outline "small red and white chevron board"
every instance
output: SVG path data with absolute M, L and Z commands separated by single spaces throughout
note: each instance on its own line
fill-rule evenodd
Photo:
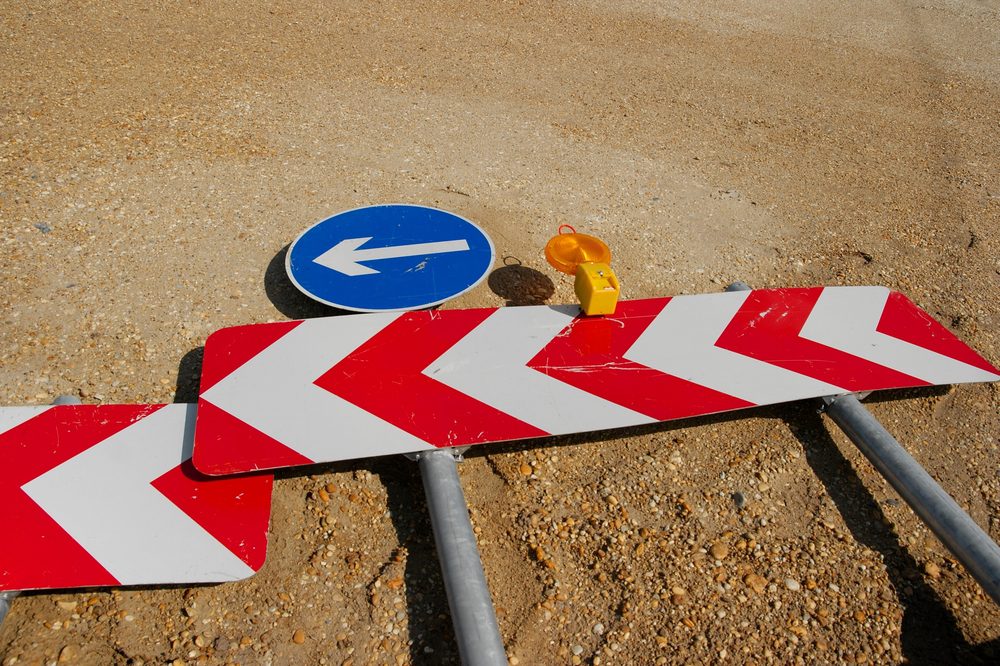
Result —
M 466 445 L 616 428 L 847 392 L 996 380 L 1000 372 L 902 295 L 879 287 L 819 287 L 724 293 L 620 302 L 614 317 L 580 317 L 577 306 L 430 311 L 346 316 L 229 328 L 215 332 L 206 342 L 194 457 L 195 467 L 208 474 L 220 474 Z
M 169 405 L 94 405 L 0 408 L 0 504 L 3 508 L 3 546 L 0 550 L 0 590 L 54 589 L 102 586 L 220 582 L 248 578 L 264 564 L 272 482 L 270 474 L 221 479 L 206 477 L 190 465 L 196 405 Z

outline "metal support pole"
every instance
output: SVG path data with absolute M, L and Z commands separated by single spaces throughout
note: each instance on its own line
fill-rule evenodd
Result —
M 820 399 L 825 411 L 915 512 L 964 566 L 994 602 L 1000 605 L 1000 548 L 940 486 L 861 403 L 855 395 L 826 396 Z M 746 283 L 738 282 L 727 287 L 726 291 L 741 291 L 751 289 Z
M 436 545 L 461 660 L 465 666 L 506 666 L 508 662 L 481 562 L 476 539 L 468 515 L 468 510 L 458 474 L 455 454 L 451 450 L 443 449 L 418 454 L 418 458 Z
M 0 624 L 1 626 L 9 612 L 12 602 L 21 592 L 14 590 L 9 591 L 0 592 Z M 52 405 L 73 405 L 80 404 L 80 399 L 73 395 L 60 395 L 53 401 Z
M 822 399 L 830 416 L 872 464 L 956 557 L 996 603 L 1000 606 L 1000 548 L 961 508 L 860 402 L 854 395 L 844 395 Z
M 19 593 L 18 591 L 7 591 L 5 592 L 0 592 L 0 624 L 2 624 L 10 610 L 10 607 L 14 599 Z

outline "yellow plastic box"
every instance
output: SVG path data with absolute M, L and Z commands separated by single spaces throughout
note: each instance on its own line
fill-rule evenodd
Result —
M 609 315 L 615 312 L 620 290 L 618 279 L 607 263 L 599 262 L 586 262 L 578 265 L 575 275 L 575 292 L 582 309 L 586 315 Z

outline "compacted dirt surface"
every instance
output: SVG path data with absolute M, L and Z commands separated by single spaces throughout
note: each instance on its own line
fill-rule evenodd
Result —
M 738 279 L 759 287 L 878 284 L 900 290 L 996 364 L 1000 357 L 1000 8 L 972 0 L 724 1 L 454 2 L 184 1 L 5 2 L 0 9 L 0 405 L 46 404 L 59 394 L 77 394 L 85 403 L 194 402 L 205 338 L 221 326 L 335 314 L 297 294 L 282 272 L 285 247 L 306 226 L 344 208 L 401 201 L 445 208 L 480 223 L 495 241 L 499 260 L 488 280 L 444 308 L 574 302 L 571 279 L 547 267 L 541 249 L 562 222 L 607 240 L 627 298 L 713 292 Z M 471 450 L 459 469 L 511 664 L 998 663 L 1000 611 L 834 425 L 811 404 L 793 404 L 632 430 Z M 33 593 L 19 596 L 0 632 L 1 664 L 446 664 L 459 662 L 417 467 L 399 456 L 281 472 L 275 484 L 268 562 L 256 577 L 227 585 Z M 1000 390 L 980 383 L 870 397 L 870 409 L 995 540 L 1000 536 Z

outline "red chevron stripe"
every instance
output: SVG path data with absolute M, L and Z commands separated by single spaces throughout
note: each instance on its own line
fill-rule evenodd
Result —
M 200 399 L 198 406 L 198 445 L 194 447 L 192 462 L 196 468 L 210 470 L 213 475 L 220 475 L 266 469 L 312 464 L 313 461 L 204 399 Z M 232 454 L 226 449 L 233 442 L 238 442 L 241 461 L 252 461 L 252 465 L 248 467 L 245 462 L 235 463 L 231 460 Z
M 80 405 L 52 408 L 0 435 L 0 458 L 5 462 L 0 468 L 0 506 L 4 507 L 4 530 L 11 535 L 16 535 L 16 548 L 10 540 L 0 551 L 0 589 L 15 590 L 37 588 L 39 580 L 46 580 L 46 588 L 77 587 L 83 579 L 87 585 L 118 585 L 118 581 L 70 536 L 21 489 L 23 485 L 83 452 L 157 410 L 162 406 L 111 405 L 107 406 Z M 37 446 L 39 441 L 56 445 Z M 103 417 L 94 418 L 100 408 Z
M 198 472 L 189 459 L 150 483 L 161 493 L 255 571 L 263 566 L 266 554 L 269 512 L 260 509 L 269 506 L 273 479 L 272 475 L 257 475 L 250 484 L 245 477 L 209 477 Z
M 402 315 L 317 379 L 314 383 L 405 431 L 435 446 L 452 446 L 546 436 L 545 432 L 436 381 L 421 371 L 493 313 L 492 308 L 438 312 L 421 311 Z
M 601 317 L 578 317 L 528 363 L 529 367 L 580 389 L 658 420 L 668 420 L 755 406 L 748 402 L 629 360 L 623 357 L 652 321 L 663 310 L 670 298 L 621 301 L 613 319 Z
M 924 348 L 992 373 L 1000 374 L 999 370 L 962 342 L 946 328 L 917 306 L 903 294 L 896 292 L 891 292 L 876 330 L 882 333 Z
M 262 475 L 212 479 L 194 471 L 189 459 L 176 463 L 190 454 L 189 430 L 194 412 L 186 405 L 85 405 L 53 407 L 0 435 L 0 495 L 8 537 L 0 555 L 0 590 L 72 588 L 131 584 L 172 583 L 229 578 L 230 572 L 214 569 L 214 562 L 203 563 L 203 571 L 185 569 L 198 559 L 178 566 L 175 572 L 163 574 L 164 559 L 143 571 L 145 562 L 163 554 L 162 543 L 154 553 L 143 539 L 124 545 L 143 528 L 121 519 L 142 518 L 142 514 L 89 515 L 104 523 L 80 522 L 55 501 L 52 486 L 38 494 L 38 487 L 31 488 L 32 498 L 23 488 L 50 474 L 61 475 L 56 491 L 71 503 L 108 499 L 107 479 L 75 474 L 69 484 L 70 470 L 86 469 L 86 462 L 108 453 L 107 446 L 155 444 L 155 450 L 149 450 L 161 475 L 153 480 L 137 457 L 136 474 L 152 488 L 125 485 L 147 499 L 157 492 L 254 570 L 263 564 L 266 549 L 272 476 Z M 108 540 L 120 541 L 123 548 L 136 548 L 132 566 L 111 565 L 95 548 L 96 543 L 108 544 Z M 179 516 L 183 529 L 154 523 L 149 535 L 172 528 L 174 555 L 185 552 L 184 529 L 199 530 Z M 115 460 L 130 461 L 131 452 L 118 448 Z M 230 566 L 228 558 L 219 558 L 220 566 L 242 574 L 241 568 Z M 127 506 L 129 493 L 116 495 L 116 506 Z M 151 431 L 145 426 L 155 423 L 174 429 Z M 91 530 L 97 530 L 102 538 L 99 543 Z M 132 428 L 142 428 L 146 439 Z M 158 439 L 169 432 L 171 438 Z M 108 506 L 98 501 L 92 506 Z
M 211 334 L 206 341 L 206 348 L 211 345 L 213 352 L 212 363 L 203 365 L 201 372 L 200 392 L 204 392 L 270 346 L 301 323 L 303 321 L 289 321 L 263 324 L 238 326 L 219 330 Z
M 906 386 L 928 386 L 928 382 L 816 342 L 799 337 L 799 333 L 822 292 L 822 287 L 803 289 L 753 290 L 715 345 L 852 391 L 869 390 L 873 385 L 887 388 Z

